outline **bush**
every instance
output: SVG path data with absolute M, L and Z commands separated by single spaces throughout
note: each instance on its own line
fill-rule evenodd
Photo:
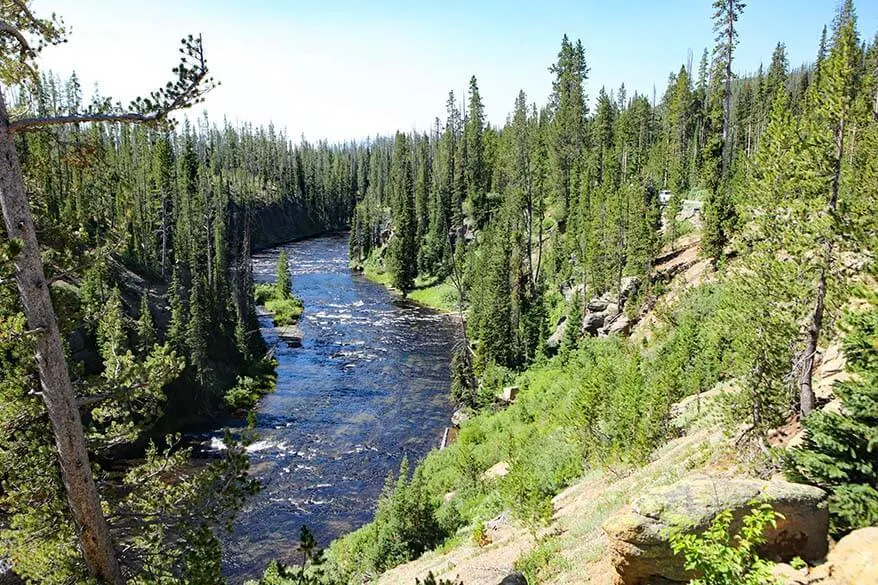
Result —
M 262 395 L 263 391 L 258 382 L 249 376 L 237 377 L 236 385 L 226 392 L 224 399 L 228 407 L 234 410 L 248 409 L 252 408 Z
M 289 299 L 273 299 L 266 302 L 265 307 L 272 315 L 274 325 L 278 327 L 290 326 L 296 324 L 303 313 L 304 307 L 302 301 L 296 297 Z
M 275 292 L 276 290 L 274 285 L 269 283 L 257 283 L 254 288 L 254 296 L 256 304 L 263 305 L 269 300 L 275 298 Z
M 447 536 L 437 516 L 438 507 L 427 491 L 423 470 L 419 468 L 410 478 L 408 460 L 403 460 L 397 480 L 388 477 L 373 521 L 360 529 L 333 543 L 329 555 L 329 562 L 332 566 L 328 570 L 335 580 L 343 583 L 358 582 L 364 575 L 383 572 L 412 559 L 441 543 Z
M 775 583 L 771 573 L 771 563 L 759 557 L 755 549 L 765 541 L 764 533 L 767 526 L 776 526 L 776 521 L 779 516 L 768 503 L 752 507 L 750 514 L 743 518 L 740 532 L 732 538 L 729 531 L 734 516 L 727 510 L 719 513 L 712 523 L 701 535 L 687 534 L 679 531 L 671 535 L 671 547 L 675 554 L 683 554 L 685 558 L 684 566 L 686 570 L 693 571 L 700 576 L 690 581 L 690 585 L 767 585 Z
M 256 303 L 264 306 L 266 310 L 272 313 L 273 321 L 274 325 L 280 327 L 293 325 L 298 322 L 304 309 L 303 301 L 297 297 L 291 295 L 284 294 L 278 286 L 266 283 L 258 283 L 254 289 L 254 295 Z

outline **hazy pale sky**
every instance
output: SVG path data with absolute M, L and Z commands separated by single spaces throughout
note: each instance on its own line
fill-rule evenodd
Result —
M 167 82 L 177 60 L 179 39 L 190 33 L 203 34 L 210 70 L 222 84 L 203 105 L 213 121 L 273 122 L 294 138 L 341 140 L 430 126 L 436 116 L 443 117 L 448 90 L 464 95 L 470 75 L 476 74 L 491 123 L 503 123 L 520 88 L 542 106 L 551 90 L 550 64 L 555 60 L 563 33 L 583 42 L 590 71 L 586 92 L 593 98 L 601 86 L 616 89 L 624 82 L 630 94 L 635 90 L 652 95 L 653 85 L 661 96 L 669 73 L 687 61 L 690 50 L 696 67 L 703 48 L 712 45 L 711 0 L 557 0 L 448 0 L 429 2 L 397 0 L 356 1 L 352 0 L 147 0 L 33 0 L 36 13 L 58 12 L 72 31 L 67 44 L 45 50 L 40 66 L 65 76 L 76 70 L 89 97 L 96 81 L 102 93 L 126 102 Z M 785 41 L 792 65 L 813 60 L 822 26 L 831 22 L 838 0 L 750 0 L 740 22 L 740 42 L 735 67 L 740 72 L 754 71 L 761 62 L 767 62 L 777 41 Z M 878 0 L 857 0 L 860 35 L 870 39 L 878 27 Z

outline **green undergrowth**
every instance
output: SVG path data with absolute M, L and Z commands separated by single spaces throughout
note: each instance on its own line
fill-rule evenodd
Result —
M 303 302 L 300 298 L 293 296 L 286 296 L 280 293 L 278 287 L 272 284 L 266 283 L 261 283 L 256 285 L 254 291 L 256 303 L 264 306 L 267 311 L 271 313 L 274 325 L 278 327 L 291 326 L 296 324 L 303 313 L 304 307 Z
M 258 362 L 247 372 L 237 378 L 236 383 L 224 396 L 225 403 L 232 411 L 251 410 L 260 399 L 274 390 L 277 377 L 276 372 L 277 360 L 262 359 Z
M 415 279 L 415 287 L 406 294 L 408 299 L 421 305 L 444 312 L 451 312 L 457 310 L 458 298 L 458 293 L 452 282 L 447 279 L 440 279 L 430 276 L 420 276 Z M 369 280 L 391 288 L 391 275 L 381 260 L 374 255 L 362 264 L 363 273 Z

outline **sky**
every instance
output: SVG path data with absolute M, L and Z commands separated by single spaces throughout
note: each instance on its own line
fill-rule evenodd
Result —
M 585 90 L 592 99 L 602 86 L 615 90 L 624 82 L 629 93 L 662 94 L 670 74 L 691 58 L 696 68 L 703 49 L 712 45 L 711 0 L 447 0 L 426 2 L 418 0 L 146 0 L 32 0 L 36 14 L 59 13 L 70 30 L 68 43 L 44 50 L 39 66 L 65 77 L 75 70 L 89 97 L 97 84 L 101 92 L 125 103 L 166 83 L 178 58 L 179 40 L 188 33 L 202 34 L 211 74 L 222 83 L 189 118 L 206 110 L 211 120 L 275 125 L 293 139 L 340 141 L 409 130 L 427 130 L 437 116 L 444 119 L 448 90 L 464 98 L 470 77 L 476 74 L 489 122 L 502 126 L 520 89 L 526 91 L 529 101 L 544 105 L 552 88 L 549 66 L 555 61 L 563 34 L 582 41 L 590 71 Z M 734 67 L 740 73 L 755 71 L 761 62 L 767 65 L 776 42 L 785 41 L 791 65 L 814 60 L 822 26 L 831 22 L 839 0 L 750 0 L 739 22 L 740 40 Z M 878 27 L 878 0 L 855 0 L 861 36 L 871 39 Z

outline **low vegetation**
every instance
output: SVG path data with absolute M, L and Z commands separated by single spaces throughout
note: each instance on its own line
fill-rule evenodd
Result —
M 285 250 L 281 250 L 278 259 L 276 280 L 275 284 L 261 283 L 254 286 L 254 294 L 256 304 L 264 306 L 267 311 L 271 313 L 274 325 L 278 327 L 286 327 L 296 325 L 304 310 L 304 306 L 301 299 L 293 295 L 289 268 L 288 257 Z
M 769 504 L 754 504 L 750 512 L 742 520 L 740 530 L 733 537 L 729 530 L 734 516 L 728 511 L 721 511 L 706 530 L 701 534 L 678 532 L 671 537 L 671 550 L 685 558 L 684 567 L 698 576 L 690 580 L 690 585 L 775 585 L 776 581 L 771 574 L 772 563 L 760 557 L 756 550 L 765 540 L 765 528 L 776 526 L 778 515 Z

